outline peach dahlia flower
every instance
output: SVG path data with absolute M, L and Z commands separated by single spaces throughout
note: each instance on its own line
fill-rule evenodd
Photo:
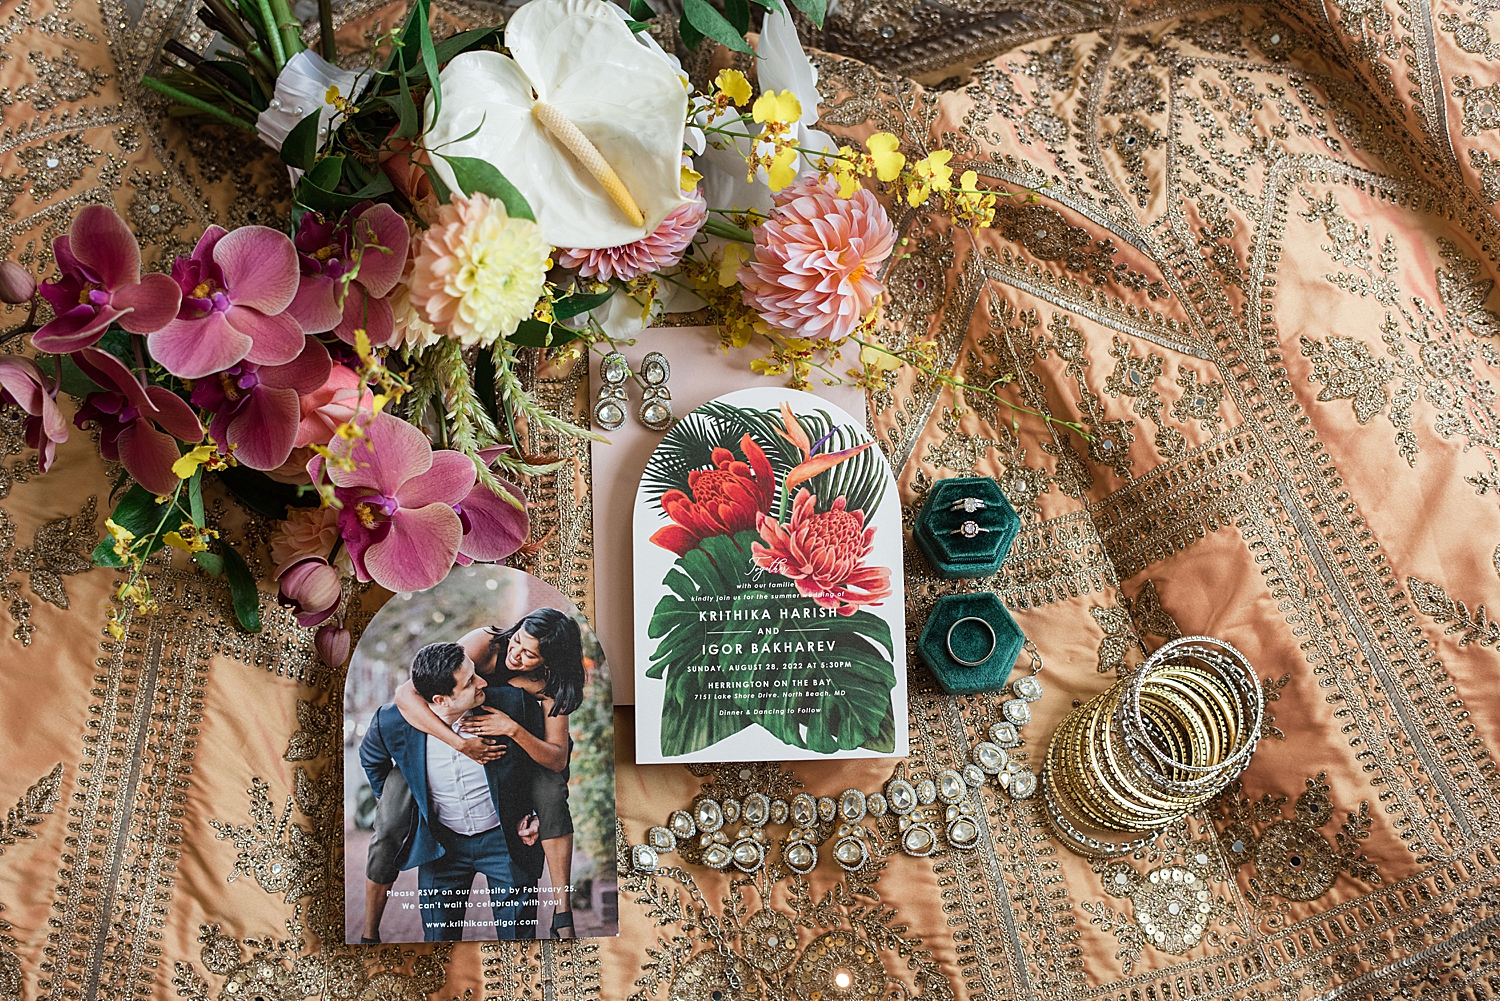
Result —
M 774 196 L 776 207 L 769 219 L 755 229 L 755 257 L 738 270 L 745 304 L 757 310 L 768 323 L 803 337 L 841 341 L 852 333 L 886 288 L 873 274 L 890 255 L 894 245 L 893 227 L 885 210 L 870 192 L 862 188 L 847 199 L 837 197 L 837 184 L 809 174 Z

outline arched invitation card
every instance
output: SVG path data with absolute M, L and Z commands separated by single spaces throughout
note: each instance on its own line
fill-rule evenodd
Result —
M 858 420 L 813 395 L 777 387 L 732 392 L 690 412 L 666 435 L 649 460 L 638 491 L 634 519 L 637 760 L 642 763 L 739 761 L 904 756 L 908 751 L 901 512 L 896 485 L 886 460 Z

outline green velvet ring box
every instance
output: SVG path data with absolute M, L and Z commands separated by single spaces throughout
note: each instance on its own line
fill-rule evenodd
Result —
M 944 578 L 971 578 L 987 576 L 997 572 L 1019 530 L 1020 519 L 995 481 L 987 476 L 939 479 L 931 488 L 914 526 L 915 539 L 936 572 Z M 973 521 L 982 530 L 969 537 L 962 533 L 963 523 Z M 971 511 L 960 505 L 966 500 L 980 502 Z
M 1024 643 L 1024 635 L 996 595 L 992 591 L 944 596 L 936 602 L 919 639 L 918 651 L 942 689 L 950 695 L 961 695 L 1000 690 L 1004 687 Z M 994 645 L 984 622 L 994 631 Z M 961 622 L 975 617 L 983 622 Z M 979 661 L 971 665 L 962 661 Z

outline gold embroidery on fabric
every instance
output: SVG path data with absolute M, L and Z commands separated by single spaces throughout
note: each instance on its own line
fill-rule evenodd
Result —
M 0 854 L 21 840 L 37 838 L 33 829 L 45 820 L 45 815 L 53 813 L 60 797 L 62 763 L 58 763 L 51 771 L 29 787 L 15 805 L 9 809 L 0 830 Z M 20 960 L 14 951 L 20 944 L 11 933 L 15 929 L 4 918 L 0 918 L 0 1001 L 21 1001 L 24 982 Z M 0 912 L 4 912 L 4 905 L 0 903 Z
M 1332 821 L 1335 813 L 1325 772 L 1306 780 L 1306 789 L 1295 800 L 1291 819 L 1281 816 L 1288 797 L 1263 796 L 1258 802 L 1243 797 L 1239 783 L 1232 785 L 1215 804 L 1217 818 L 1223 825 L 1219 830 L 1219 842 L 1231 866 L 1254 865 L 1255 875 L 1249 880 L 1253 898 L 1274 895 L 1293 902 L 1311 901 L 1327 893 L 1341 871 L 1370 884 L 1382 883 L 1377 867 L 1360 851 L 1360 842 L 1368 838 L 1371 826 L 1368 801 L 1361 801 L 1357 812 L 1351 812 L 1335 833 L 1333 843 L 1318 829 Z
M 32 603 L 21 596 L 19 575 L 26 574 L 32 595 L 63 610 L 70 608 L 63 577 L 89 572 L 93 566 L 90 554 L 95 543 L 96 499 L 90 496 L 76 516 L 53 519 L 37 528 L 30 546 L 17 546 L 15 522 L 4 508 L 0 508 L 0 601 L 8 602 L 7 610 L 16 624 L 10 634 L 25 647 L 31 644 L 35 628 L 31 621 Z
M 1500 644 L 1500 620 L 1489 620 L 1484 604 L 1479 605 L 1471 612 L 1464 601 L 1450 597 L 1442 586 L 1416 577 L 1408 577 L 1408 588 L 1417 609 L 1445 627 L 1444 635 L 1457 635 L 1457 645 L 1463 647 L 1472 643 L 1487 648 Z

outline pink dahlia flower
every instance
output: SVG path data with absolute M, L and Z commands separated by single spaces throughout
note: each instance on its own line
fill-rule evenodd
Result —
M 68 428 L 55 402 L 55 390 L 34 361 L 22 356 L 0 355 L 0 402 L 15 405 L 28 415 L 24 428 L 26 445 L 39 451 L 38 465 L 41 472 L 46 472 L 54 460 L 57 445 L 68 440 Z
M 255 365 L 274 366 L 290 363 L 303 351 L 305 336 L 299 323 L 287 310 L 299 288 L 298 256 L 289 236 L 263 226 L 246 226 L 229 232 L 218 226 L 208 227 L 190 256 L 173 262 L 172 277 L 182 292 L 182 304 L 176 318 L 147 338 L 152 357 L 178 378 L 195 379 L 226 370 L 244 359 Z
M 72 356 L 84 374 L 107 391 L 90 394 L 73 418 L 78 428 L 93 420 L 100 432 L 100 454 L 108 460 L 121 462 L 130 476 L 155 495 L 170 495 L 181 481 L 172 468 L 180 456 L 178 440 L 192 444 L 203 439 L 203 427 L 189 405 L 164 387 L 142 384 L 123 362 L 103 350 L 89 349 Z
M 433 451 L 425 434 L 410 424 L 383 412 L 376 415 L 361 438 L 351 441 L 336 437 L 331 446 L 336 455 L 352 460 L 352 466 L 331 462 L 325 466 L 341 505 L 340 530 L 358 576 L 397 592 L 421 590 L 439 583 L 458 558 L 496 560 L 513 553 L 527 533 L 527 515 L 477 484 L 475 464 L 463 454 L 449 450 Z M 315 480 L 324 464 L 319 457 L 309 465 Z
M 793 579 L 801 596 L 812 598 L 819 606 L 836 610 L 842 616 L 852 615 L 863 605 L 880 603 L 891 594 L 889 568 L 863 565 L 871 550 L 876 528 L 866 528 L 863 511 L 847 511 L 843 495 L 836 499 L 828 512 L 816 513 L 814 496 L 804 488 L 795 497 L 791 522 L 785 526 L 763 513 L 757 520 L 757 528 L 765 544 L 752 543 L 752 559 L 759 568 Z
M 53 246 L 60 276 L 41 285 L 39 291 L 54 309 L 55 317 L 32 335 L 36 349 L 45 353 L 66 354 L 90 346 L 99 339 L 113 322 L 132 333 L 149 334 L 167 325 L 178 312 L 181 293 L 168 275 L 141 274 L 140 246 L 124 221 L 111 209 L 96 204 L 82 208 L 74 218 L 67 235 L 55 239 Z
M 886 288 L 873 273 L 891 254 L 895 240 L 889 215 L 870 192 L 861 188 L 849 199 L 836 197 L 837 184 L 809 174 L 776 195 L 772 217 L 755 229 L 755 258 L 742 266 L 737 274 L 744 286 L 743 299 L 770 324 L 805 337 L 840 341 L 852 333 Z
M 407 224 L 390 206 L 381 202 L 340 220 L 328 221 L 311 211 L 302 218 L 295 240 L 301 271 L 300 286 L 288 311 L 309 334 L 331 331 L 344 341 L 353 345 L 357 329 L 364 329 L 373 345 L 387 344 L 394 330 L 393 309 L 388 299 L 407 263 L 409 236 Z M 357 276 L 345 282 L 342 277 L 353 270 Z
M 638 241 L 615 247 L 583 250 L 558 248 L 558 262 L 564 267 L 577 268 L 581 276 L 608 281 L 615 278 L 628 280 L 675 265 L 680 261 L 695 235 L 703 226 L 707 218 L 707 207 L 703 195 L 695 191 L 690 199 L 671 211 L 654 231 Z

